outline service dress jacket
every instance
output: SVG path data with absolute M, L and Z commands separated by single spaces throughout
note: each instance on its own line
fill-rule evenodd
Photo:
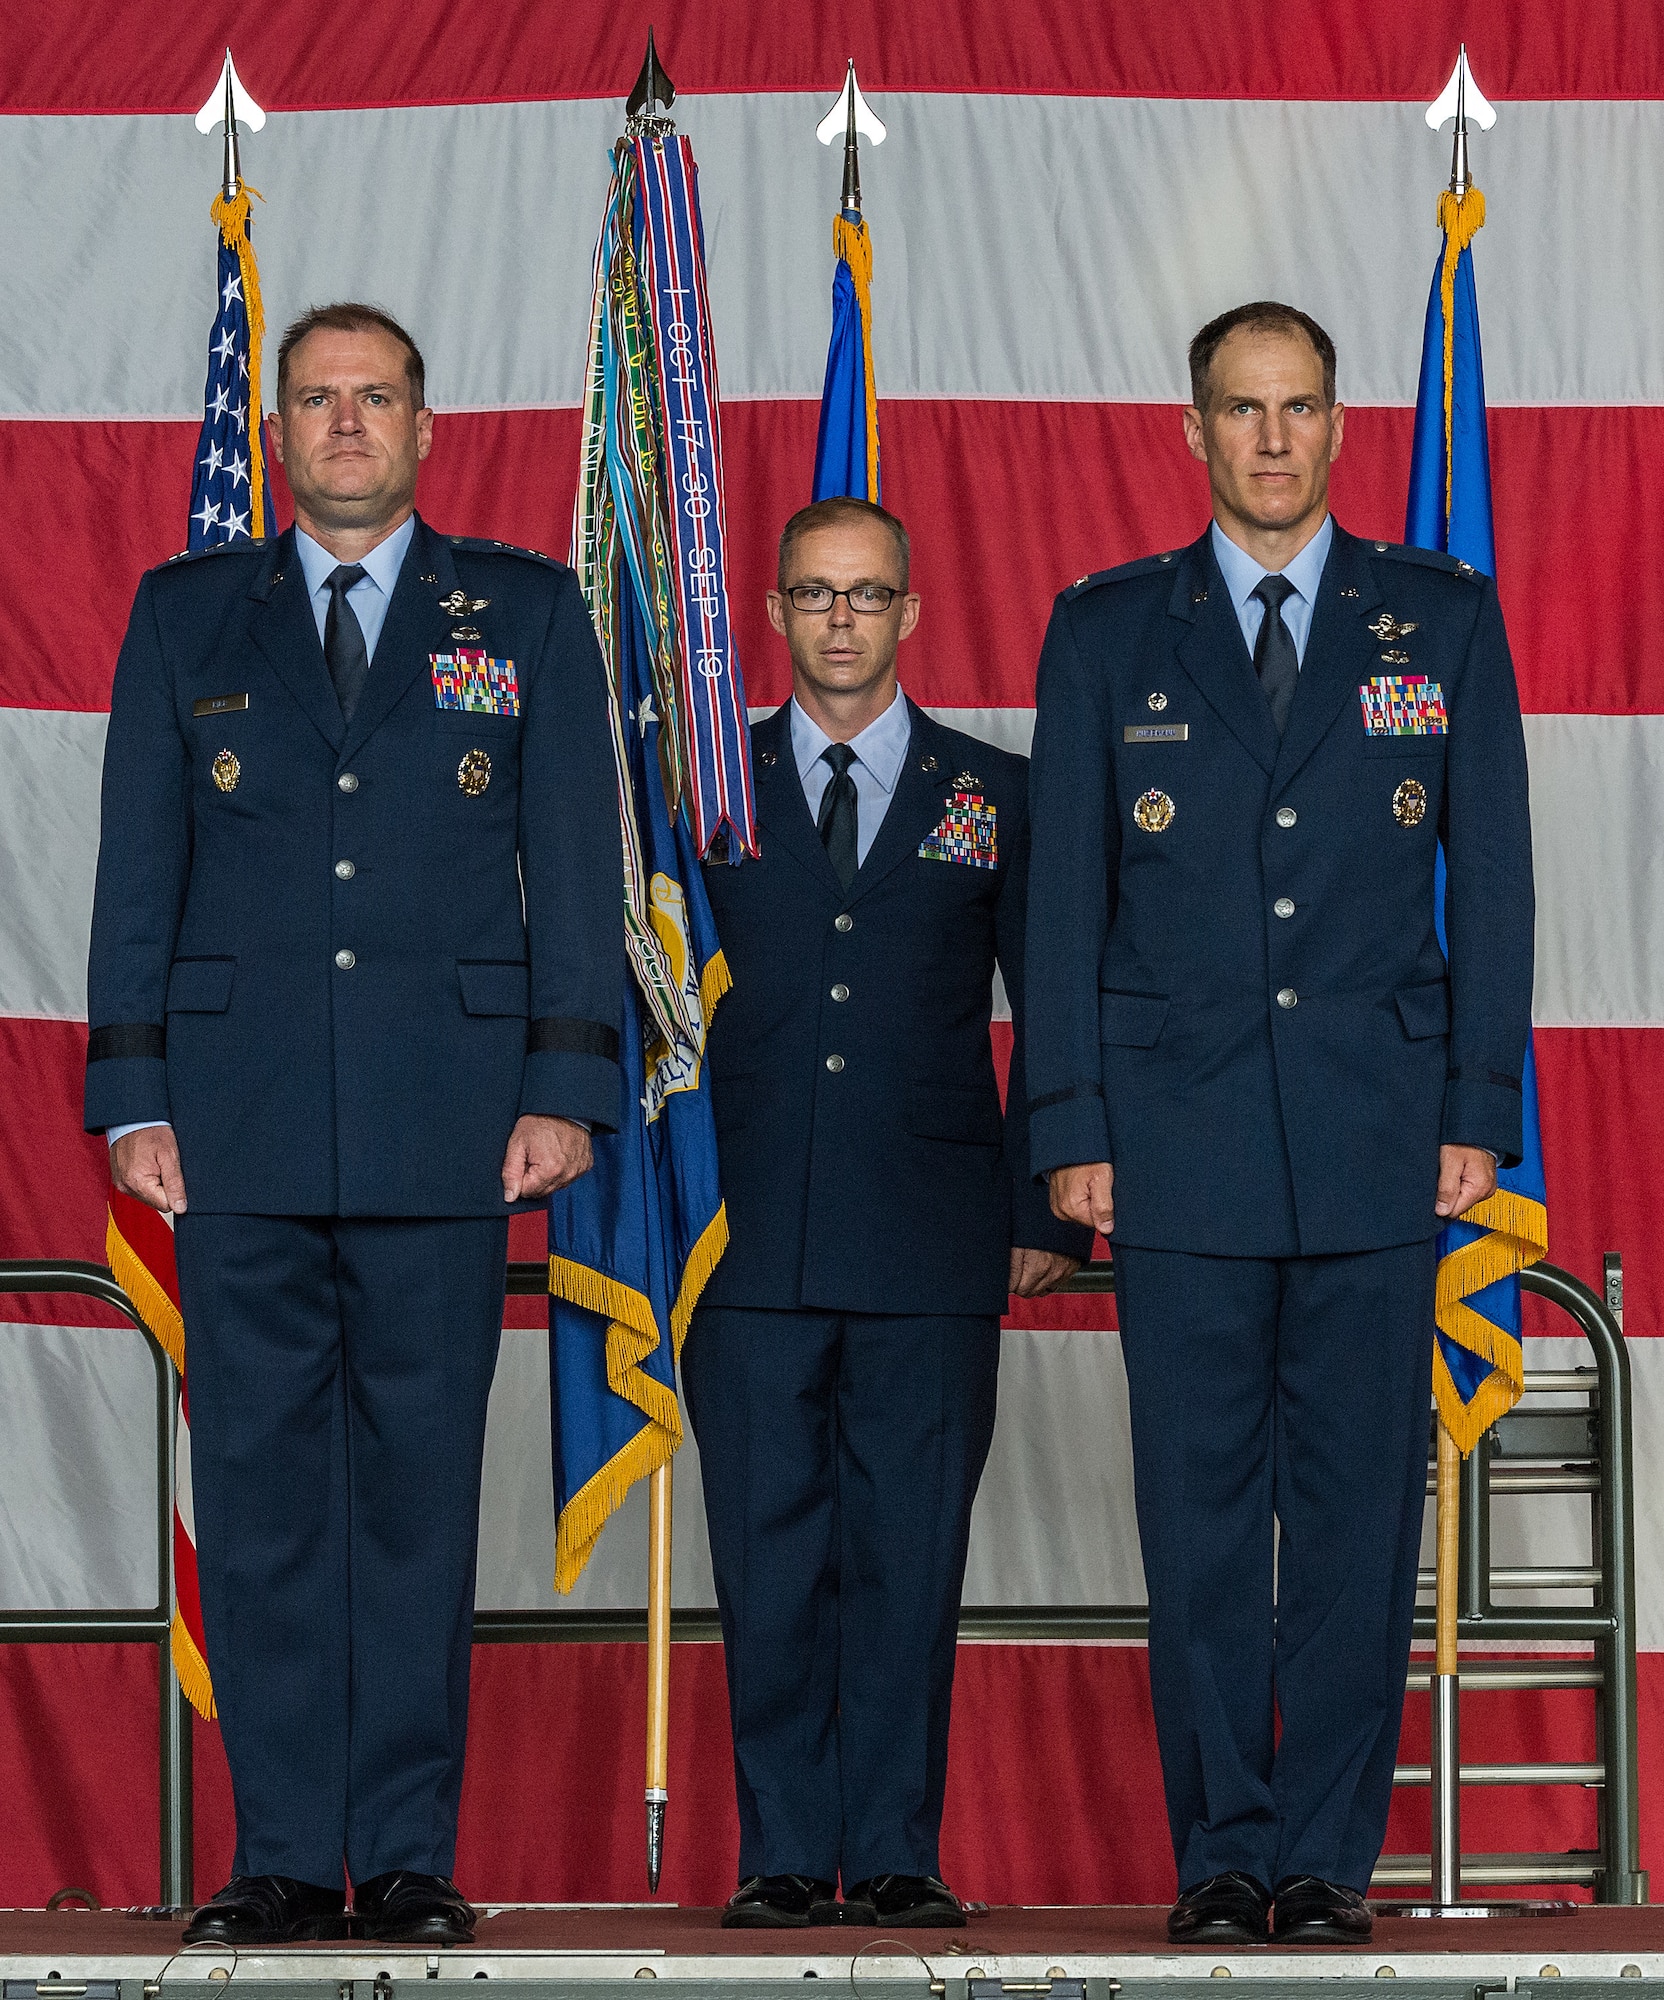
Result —
M 1494 583 L 1443 554 L 1356 539 L 1336 526 L 1286 731 L 1279 739 L 1210 540 L 1085 579 L 1057 599 L 1041 658 L 1031 780 L 1028 1059 L 1033 1170 L 1106 1160 L 1115 1166 L 1115 1243 L 1254 1258 L 1356 1252 L 1426 1239 L 1439 1229 L 1433 1206 L 1441 1142 L 1486 1147 L 1509 1165 L 1522 1153 L 1522 1074 L 1530 1026 L 1534 910 L 1526 756 L 1515 678 Z M 1435 866 L 1443 846 L 1448 959 L 1435 931 Z
M 1006 1309 L 1011 1244 L 1087 1256 L 1090 1233 L 1057 1221 L 1029 1170 L 1023 1072 L 1024 942 L 1029 851 L 1026 760 L 939 724 L 910 701 L 911 739 L 895 791 L 867 856 L 846 892 L 818 836 L 792 752 L 788 703 L 753 730 L 760 860 L 706 864 L 704 877 L 733 987 L 717 1008 L 707 1046 L 730 1244 L 701 1295 L 705 1305 L 903 1314 L 997 1315 Z M 1002 1111 L 989 1033 L 996 963 L 1010 999 L 1016 1034 L 1006 1111 Z
M 208 1212 L 403 1217 L 501 1215 L 503 1151 L 519 1114 L 565 1115 L 611 1129 L 619 1124 L 622 866 L 603 665 L 574 576 L 564 565 L 505 544 L 439 535 L 418 519 L 351 724 L 343 722 L 291 533 L 178 558 L 143 577 L 116 671 L 103 777 L 103 817 L 89 966 L 88 1130 L 155 1120 L 174 1124 L 191 1208 Z M 488 713 L 464 709 L 446 675 L 465 648 L 513 666 L 513 695 L 499 666 Z

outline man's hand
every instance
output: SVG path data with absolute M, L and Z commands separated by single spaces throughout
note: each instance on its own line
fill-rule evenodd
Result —
M 1490 1152 L 1482 1148 L 1454 1145 L 1441 1145 L 1439 1174 L 1434 1213 L 1446 1220 L 1453 1220 L 1495 1192 L 1497 1183 L 1496 1160 Z
M 1060 1253 L 1013 1246 L 1010 1255 L 1010 1293 L 1022 1298 L 1035 1298 L 1053 1291 L 1080 1268 L 1080 1261 Z
M 540 1198 L 566 1186 L 588 1172 L 594 1160 L 589 1132 L 581 1125 L 565 1118 L 525 1114 L 518 1119 L 508 1142 L 501 1174 L 505 1202 Z
M 1051 1211 L 1060 1219 L 1089 1227 L 1107 1236 L 1112 1232 L 1114 1224 L 1113 1189 L 1114 1169 L 1108 1162 L 1060 1167 L 1052 1171 L 1049 1182 Z
M 124 1134 L 109 1150 L 110 1177 L 116 1189 L 138 1199 L 162 1213 L 183 1214 L 188 1206 L 176 1136 L 170 1125 L 158 1124 Z

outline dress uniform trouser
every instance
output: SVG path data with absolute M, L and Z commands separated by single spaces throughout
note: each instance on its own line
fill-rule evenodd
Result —
M 500 1339 L 506 1271 L 507 1219 L 346 1219 L 207 1214 L 192 1210 L 177 1220 L 176 1247 L 187 1350 L 195 1524 L 205 1633 L 237 1809 L 236 1873 L 279 1874 L 326 1886 L 367 1879 L 395 1868 L 451 1874 L 465 1743 L 480 1484 L 487 1403 Z
M 699 1448 L 714 1573 L 725 1644 L 740 1822 L 740 1877 L 794 1873 L 849 1884 L 883 1873 L 937 1874 L 958 1616 L 974 1497 L 993 1435 L 1000 1336 L 997 1317 L 832 1315 L 806 1310 L 699 1309 L 681 1356 L 684 1389 Z
M 1365 1890 L 1384 1838 L 1401 1720 L 1423 1521 L 1430 1413 L 1435 1247 L 1433 1240 L 1355 1255 L 1261 1260 L 1116 1247 L 1115 1278 L 1129 1388 L 1137 1509 L 1150 1604 L 1151 1684 L 1180 1891 L 1223 1871 L 1242 1870 L 1270 1886 L 1303 1873 Z

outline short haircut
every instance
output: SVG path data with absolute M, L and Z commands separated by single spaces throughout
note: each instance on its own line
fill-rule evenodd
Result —
M 1238 306 L 1210 320 L 1192 339 L 1188 354 L 1192 405 L 1202 412 L 1207 408 L 1212 363 L 1219 347 L 1229 335 L 1243 327 L 1255 331 L 1303 334 L 1310 342 L 1322 364 L 1324 397 L 1331 407 L 1336 399 L 1336 349 L 1330 336 L 1314 319 L 1300 310 L 1280 302 L 1261 300 Z
M 296 347 L 309 335 L 320 330 L 360 333 L 379 330 L 391 336 L 404 348 L 407 380 L 415 409 L 425 408 L 425 362 L 412 337 L 400 323 L 382 309 L 369 304 L 347 301 L 311 308 L 291 323 L 284 333 L 278 351 L 277 404 L 280 413 L 284 406 L 291 357 Z
M 856 496 L 833 496 L 812 503 L 796 512 L 788 521 L 781 533 L 778 556 L 777 587 L 785 588 L 788 562 L 794 546 L 802 536 L 818 529 L 860 522 L 876 522 L 882 524 L 892 536 L 900 566 L 900 588 L 906 592 L 910 579 L 910 540 L 904 525 L 896 516 L 877 504 Z

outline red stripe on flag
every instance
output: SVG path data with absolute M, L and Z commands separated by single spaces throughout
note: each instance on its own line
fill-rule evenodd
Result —
M 159 33 L 155 6 L 139 0 L 87 11 L 66 0 L 27 0 L 13 12 L 0 106 L 11 111 L 195 111 L 217 77 L 228 40 L 250 91 L 269 109 L 596 96 L 624 99 L 640 69 L 648 24 L 658 21 L 660 52 L 681 91 L 808 90 L 830 99 L 852 54 L 868 91 L 907 89 L 1055 94 L 1430 101 L 1443 86 L 1463 37 L 1492 99 L 1664 96 L 1664 20 L 1636 0 L 1587 0 L 1572 23 L 1555 7 L 1522 8 L 1513 0 L 1412 0 L 1387 8 L 1368 0 L 1296 0 L 1246 9 L 1232 0 L 1188 0 L 1180 15 L 1131 1 L 1085 8 L 1035 0 L 943 0 L 901 8 L 857 0 L 837 10 L 783 8 L 761 0 L 684 0 L 671 17 L 651 0 L 554 10 L 523 0 L 492 8 L 460 8 L 444 0 L 360 0 L 348 38 L 321 33 L 317 6 L 280 0 L 254 11 L 225 0 L 173 12 Z
M 1658 1220 L 1664 1199 L 1664 1030 L 1652 1027 L 1536 1029 L 1534 1038 L 1548 1201 L 1548 1261 L 1575 1274 L 1600 1294 L 1604 1252 L 1622 1253 L 1625 1273 L 1625 1333 L 1631 1337 L 1664 1333 L 1664 1263 L 1659 1253 Z M 1577 1329 L 1565 1314 L 1529 1296 L 1524 1303 L 1527 1334 L 1573 1335 Z
M 1208 519 L 1205 477 L 1183 447 L 1177 409 L 1159 405 L 895 401 L 881 404 L 887 499 L 911 529 L 923 620 L 901 657 L 908 691 L 932 706 L 1029 706 L 1040 642 L 1055 593 L 1080 575 L 1193 539 Z M 1664 713 L 1664 656 L 1651 639 L 1664 625 L 1664 567 L 1631 561 L 1630 549 L 1664 542 L 1664 408 L 1569 406 L 1491 411 L 1498 559 L 1525 709 L 1531 712 Z M 0 706 L 102 710 L 140 572 L 178 549 L 197 425 L 0 422 L 0 486 L 32 495 L 0 550 Z M 578 458 L 577 410 L 445 414 L 421 479 L 419 505 L 434 524 L 567 555 Z M 734 625 L 750 701 L 772 705 L 790 691 L 786 655 L 765 619 L 780 526 L 810 494 L 818 405 L 809 401 L 740 401 L 722 409 Z M 1355 532 L 1394 541 L 1401 538 L 1413 416 L 1409 409 L 1353 407 L 1333 486 L 1337 516 Z M 66 596 L 40 588 L 40 578 L 62 572 L 88 584 Z M 281 522 L 293 513 L 276 467 L 272 487 Z M 1591 520 L 1625 522 L 1623 536 L 1587 533 Z

